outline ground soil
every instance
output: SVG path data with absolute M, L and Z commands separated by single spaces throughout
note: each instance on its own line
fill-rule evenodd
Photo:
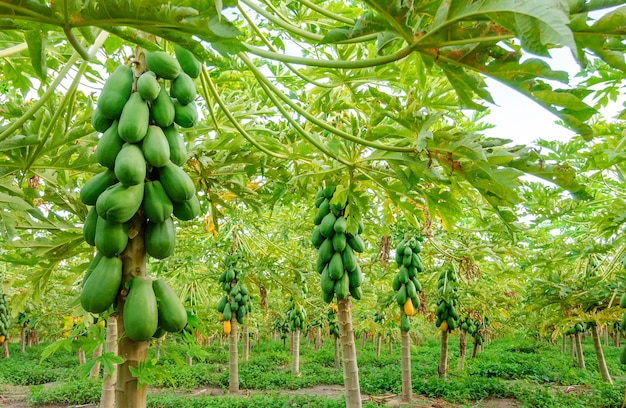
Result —
M 393 407 L 450 408 L 459 406 L 440 399 L 428 398 L 421 395 L 413 395 L 413 402 L 409 405 L 402 403 L 399 396 L 395 394 L 380 395 L 376 396 L 362 394 L 363 402 L 373 402 L 381 406 Z M 339 398 L 345 394 L 342 387 L 334 385 L 319 385 L 314 387 L 294 390 L 267 391 L 247 390 L 242 390 L 241 395 L 268 393 L 323 396 L 331 398 Z M 29 390 L 29 386 L 2 386 L 2 394 L 0 394 L 0 407 L 7 408 L 24 408 L 31 407 L 26 403 Z M 488 399 L 461 405 L 465 407 L 488 408 L 520 408 L 522 404 L 514 399 L 502 398 L 486 398 Z M 210 388 L 205 387 L 185 392 L 184 395 L 203 396 L 221 396 L 226 394 L 225 390 L 218 388 Z M 37 408 L 97 408 L 97 405 L 88 404 L 86 405 L 38 405 Z M 158 394 L 161 390 L 155 389 L 151 393 Z M 49 387 L 56 385 L 51 383 L 44 386 Z

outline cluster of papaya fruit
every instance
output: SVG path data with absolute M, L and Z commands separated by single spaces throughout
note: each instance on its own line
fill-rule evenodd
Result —
M 122 262 L 119 257 L 126 247 L 129 239 L 128 222 L 139 212 L 145 225 L 144 241 L 147 254 L 158 259 L 164 259 L 173 253 L 175 245 L 175 230 L 173 216 L 181 220 L 191 220 L 199 214 L 200 207 L 193 182 L 181 167 L 188 159 L 184 140 L 177 126 L 192 127 L 198 118 L 195 103 L 196 91 L 193 79 L 199 75 L 201 65 L 189 51 L 176 47 L 176 58 L 163 51 L 145 53 L 145 71 L 138 77 L 129 65 L 118 66 L 105 82 L 92 117 L 92 126 L 102 134 L 96 147 L 95 158 L 105 169 L 85 183 L 80 192 L 81 202 L 90 207 L 83 226 L 83 235 L 87 243 L 96 247 L 97 252 L 87 270 L 82 286 L 80 301 L 85 310 L 92 313 L 103 313 L 115 302 L 122 280 Z M 166 331 L 179 331 L 186 322 L 186 313 L 182 304 L 165 282 L 136 277 L 131 282 L 124 312 L 144 316 L 140 318 L 124 317 L 126 331 L 130 338 L 137 341 L 149 340 L 159 327 Z M 170 319 L 163 319 L 161 309 L 173 314 Z M 170 80 L 170 94 L 160 80 Z M 169 298 L 159 300 L 159 292 L 168 294 Z M 130 327 L 131 321 L 137 321 L 137 327 Z M 132 312 L 130 304 L 140 308 Z M 143 315 L 137 310 L 146 310 Z
M 339 327 L 337 320 L 337 315 L 336 317 L 337 312 L 336 308 L 332 307 L 329 307 L 327 316 L 329 325 L 329 333 L 331 336 L 338 337 L 340 336 Z
M 362 290 L 363 274 L 358 264 L 355 252 L 362 253 L 365 247 L 364 242 L 360 236 L 364 228 L 362 221 L 357 222 L 357 229 L 352 233 L 347 230 L 348 223 L 345 214 L 346 203 L 331 203 L 336 187 L 328 187 L 319 191 L 315 197 L 315 205 L 318 209 L 313 221 L 316 226 L 312 236 L 312 243 L 318 250 L 318 256 L 316 268 L 321 275 L 321 286 L 323 298 L 326 303 L 331 303 L 336 294 L 338 299 L 345 299 L 350 295 L 359 301 L 362 296 Z
M 10 326 L 10 316 L 7 302 L 6 297 L 4 293 L 0 293 L 0 344 L 4 343 L 4 342 L 8 337 L 8 333 Z
M 616 328 L 614 324 L 614 329 L 619 332 L 622 332 L 626 330 L 626 310 L 623 314 L 621 322 L 618 323 L 619 326 Z M 626 344 L 621 347 L 619 358 L 621 364 L 626 364 Z M 619 306 L 626 309 L 626 292 L 624 292 L 620 298 Z M 623 266 L 626 270 L 626 257 L 623 261 Z
M 442 332 L 446 331 L 451 332 L 457 328 L 459 324 L 460 317 L 456 309 L 457 304 L 456 295 L 456 285 L 457 279 L 455 271 L 451 268 L 447 268 L 441 272 L 438 278 L 438 294 L 446 297 L 439 300 L 435 313 L 436 317 L 435 324 Z
M 130 281 L 129 291 L 123 308 L 123 321 L 126 334 L 132 341 L 147 341 L 153 338 L 161 338 L 165 332 L 178 332 L 184 329 L 187 324 L 187 311 L 177 295 L 165 281 L 161 279 L 154 280 L 149 277 L 137 276 Z
M 460 322 L 460 329 L 468 333 L 474 340 L 478 345 L 482 345 L 484 341 L 482 329 L 484 327 L 483 323 L 476 319 L 472 317 L 464 317 Z
M 421 285 L 417 278 L 417 272 L 423 272 L 423 267 L 420 254 L 421 250 L 420 242 L 423 241 L 423 237 L 413 237 L 406 239 L 402 239 L 397 245 L 395 253 L 395 260 L 398 267 L 399 271 L 392 281 L 392 288 L 396 292 L 394 296 L 396 301 L 401 309 L 401 315 L 400 326 L 402 331 L 407 332 L 410 330 L 410 326 L 409 317 L 414 316 L 420 304 L 418 293 L 422 290 Z
M 289 296 L 289 308 L 287 311 L 287 320 L 289 323 L 289 327 L 290 331 L 303 330 L 305 326 L 304 324 L 305 318 L 305 311 L 301 306 L 296 304 L 292 296 Z
M 239 264 L 242 261 L 240 255 L 227 255 L 225 260 L 226 268 L 220 275 L 218 279 L 222 286 L 223 291 L 226 293 L 218 302 L 217 309 L 220 314 L 219 318 L 223 323 L 223 330 L 226 335 L 230 334 L 232 329 L 231 319 L 234 317 L 241 326 L 244 322 L 244 318 L 252 309 L 249 291 L 246 285 L 242 281 L 242 273 Z
M 564 333 L 569 336 L 574 336 L 578 334 L 578 333 L 582 333 L 585 331 L 585 327 L 580 323 L 576 323 L 575 325 L 571 327 Z

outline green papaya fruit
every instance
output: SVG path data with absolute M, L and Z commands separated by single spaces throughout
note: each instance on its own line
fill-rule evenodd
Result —
M 332 256 L 329 263 L 329 275 L 331 279 L 336 280 L 341 279 L 344 274 L 344 268 L 341 253 L 335 252 Z
M 396 274 L 393 279 L 392 282 L 392 287 L 394 291 L 398 291 L 401 285 L 398 275 Z
M 313 221 L 315 225 L 317 225 L 321 224 L 322 219 L 330 212 L 329 207 L 329 201 L 326 197 L 319 206 L 315 216 L 314 217 Z
M 336 220 L 333 226 L 335 233 L 345 233 L 347 224 L 345 217 L 341 216 L 339 216 Z
M 320 229 L 318 225 L 314 230 L 311 240 L 312 243 L 316 249 L 320 249 L 319 248 L 324 241 L 325 238 L 321 235 Z
M 322 220 L 320 224 L 320 232 L 323 236 L 328 238 L 332 236 L 334 231 L 333 228 L 334 222 L 335 224 L 336 219 L 335 215 L 330 212 L 322 219 Z
M 327 266 L 323 269 L 320 281 L 321 288 L 322 292 L 327 293 L 334 293 L 334 291 L 335 281 L 331 279 L 328 273 L 329 268 Z
M 159 83 L 154 72 L 150 71 L 146 71 L 139 77 L 136 83 L 137 92 L 143 100 L 148 101 L 152 101 L 158 97 L 161 88 Z
M 120 65 L 115 70 L 107 79 L 98 98 L 98 109 L 103 116 L 110 119 L 118 119 L 126 103 L 131 95 L 134 76 L 132 68 L 124 65 Z
M 126 186 L 121 183 L 117 183 L 104 191 L 98 198 L 96 204 L 96 208 L 99 216 L 111 223 L 123 223 L 128 221 L 132 218 L 139 208 L 143 200 L 144 182 L 133 186 Z
M 401 285 L 400 290 L 399 288 L 395 295 L 396 299 L 396 303 L 397 302 L 399 306 L 403 307 L 407 300 L 407 296 L 406 287 L 403 285 Z
M 183 221 L 188 221 L 193 219 L 199 215 L 200 211 L 200 203 L 198 197 L 194 194 L 191 198 L 182 202 L 173 202 L 173 214 L 179 219 Z
M 146 161 L 151 165 L 155 167 L 161 167 L 166 165 L 170 159 L 170 150 L 168 141 L 162 129 L 158 126 L 150 125 L 144 139 L 143 140 L 141 148 Z
M 344 267 L 347 271 L 352 271 L 356 269 L 358 265 L 358 262 L 356 257 L 353 251 L 350 247 L 346 246 L 346 247 L 342 253 L 342 259 Z
M 420 283 L 416 277 L 415 277 L 411 279 L 416 289 L 417 294 L 418 293 L 422 291 L 422 287 Z
M 124 305 L 123 314 L 123 322 L 126 335 L 132 340 L 137 342 L 150 340 L 159 327 L 159 317 L 157 300 L 153 288 L 151 279 L 143 276 L 136 276 L 131 280 L 128 294 Z
M 166 193 L 159 179 L 145 183 L 143 206 L 145 216 L 153 223 L 161 223 L 170 217 L 173 212 L 173 205 Z
M 163 51 L 153 51 L 155 52 L 145 51 L 145 61 L 147 68 L 155 73 L 158 77 L 171 80 L 177 77 L 180 73 L 181 67 L 178 61 L 171 55 Z
M 148 105 L 141 97 L 138 93 L 133 93 L 124 107 L 118 123 L 118 134 L 121 139 L 129 143 L 138 143 L 144 138 L 147 132 L 149 124 L 150 113 Z
M 408 280 L 406 283 L 407 296 L 412 298 L 416 296 L 417 294 L 416 288 L 414 284 L 411 280 Z
M 102 258 L 104 256 L 100 253 L 98 252 L 97 251 L 95 255 L 89 264 L 88 266 L 81 284 L 81 288 L 84 287 L 85 283 L 97 265 Z
M 195 103 L 193 102 L 186 104 L 182 104 L 179 100 L 173 100 L 175 114 L 174 118 L 174 122 L 180 126 L 185 128 L 189 128 L 193 127 L 196 123 L 198 118 L 197 108 Z
M 364 242 L 360 236 L 355 236 L 351 234 L 347 234 L 347 243 L 355 252 L 362 253 L 364 250 L 364 246 L 365 248 Z
M 331 186 L 324 189 L 323 188 L 322 195 L 330 200 L 334 194 L 336 190 L 336 188 L 335 186 Z
M 239 308 L 239 304 L 236 300 L 235 298 L 231 298 L 230 307 L 231 305 L 231 311 L 236 312 Z
M 222 313 L 222 316 L 224 321 L 228 321 L 231 320 L 232 316 L 231 306 L 230 303 L 227 302 Z
M 626 345 L 623 345 L 621 349 L 619 355 L 619 359 L 621 364 L 626 364 Z
M 160 83 L 160 90 L 157 98 L 152 101 L 150 105 L 150 114 L 154 123 L 162 128 L 166 128 L 174 124 L 175 112 L 174 104 L 170 96 L 167 92 L 164 85 Z
M 181 104 L 186 105 L 194 101 L 196 97 L 196 88 L 195 84 L 193 80 L 190 76 L 183 72 L 177 77 L 171 81 L 170 90 L 170 96 L 176 98 Z
M 350 287 L 350 295 L 356 300 L 361 300 L 363 294 L 361 285 L 356 287 Z
M 116 177 L 113 171 L 106 169 L 106 170 L 90 178 L 83 186 L 80 192 L 80 200 L 86 205 L 95 205 L 99 196 L 108 188 L 116 182 Z
M 364 278 L 363 274 L 360 268 L 357 267 L 354 271 L 348 272 L 349 279 L 350 285 L 351 288 L 355 288 L 361 286 L 363 282 Z
M 362 220 L 358 220 L 357 225 L 357 234 L 362 234 L 364 230 L 364 224 Z
M 152 338 L 157 339 L 159 339 L 163 337 L 166 333 L 166 331 L 162 328 L 160 327 L 159 326 L 153 335 Z
M 621 296 L 619 304 L 621 308 L 626 308 L 626 292 Z
M 218 302 L 217 306 L 217 310 L 219 313 L 223 313 L 225 307 L 227 302 L 228 302 L 228 298 L 225 294 Z
M 339 252 L 343 251 L 346 247 L 346 237 L 345 233 L 335 233 L 332 237 L 332 242 L 333 248 L 335 252 Z
M 131 186 L 144 183 L 147 171 L 146 164 L 143 153 L 139 147 L 134 144 L 126 143 L 116 157 L 114 169 L 115 177 L 123 184 L 127 186 Z
M 152 283 L 153 290 L 155 295 L 158 307 L 158 325 L 168 332 L 177 332 L 182 330 L 187 323 L 187 314 L 185 308 L 177 295 L 165 281 L 160 279 L 156 279 Z
M 171 255 L 174 250 L 176 242 L 175 228 L 171 216 L 164 221 L 159 223 L 148 222 L 145 233 L 145 242 L 146 252 L 151 256 L 158 259 L 163 259 Z
M 347 298 L 350 293 L 349 284 L 349 278 L 347 273 L 343 273 L 342 277 L 338 280 L 335 283 L 335 293 L 338 299 L 342 300 L 343 299 Z
M 107 130 L 102 135 L 97 144 L 95 153 L 96 161 L 103 166 L 109 169 L 114 170 L 115 160 L 125 142 L 118 136 L 118 122 L 116 119 Z
M 318 253 L 318 256 L 316 262 L 316 271 L 320 274 L 322 273 L 324 268 L 327 264 L 327 262 L 324 262 L 321 253 Z M 332 253 L 331 251 L 331 255 L 332 257 Z
M 170 161 L 178 166 L 182 166 L 187 160 L 187 152 L 185 142 L 182 135 L 178 131 L 177 124 L 173 124 L 163 130 L 168 143 L 170 151 Z
M 122 253 L 126 247 L 128 242 L 128 228 L 126 223 L 110 223 L 106 220 L 100 217 L 99 217 L 96 224 L 95 245 L 97 250 L 107 257 L 111 257 L 116 256 Z
M 84 310 L 91 313 L 102 313 L 108 309 L 114 302 L 118 293 L 122 279 L 122 262 L 120 258 L 114 257 L 111 258 L 102 256 L 93 271 L 85 282 L 80 295 L 80 302 Z
M 196 58 L 192 52 L 175 44 L 174 49 L 175 55 L 183 71 L 188 75 L 193 78 L 197 78 L 201 71 L 202 65 Z
M 92 127 L 98 132 L 102 133 L 106 131 L 112 124 L 114 120 L 104 116 L 99 109 L 94 109 L 91 120 Z
M 243 283 L 241 283 L 240 288 L 240 292 L 243 296 L 247 296 L 249 294 L 249 290 L 247 286 Z
M 159 168 L 159 173 L 161 182 L 167 194 L 172 201 L 183 202 L 192 198 L 195 193 L 195 187 L 193 182 L 183 169 L 170 161 L 164 166 Z
M 403 259 L 402 265 L 406 268 L 412 266 L 412 254 L 408 255 L 404 254 Z
M 95 207 L 91 207 L 88 212 L 85 218 L 83 226 L 83 237 L 87 244 L 91 246 L 95 246 L 95 242 L 96 228 L 98 216 Z
M 400 327 L 403 332 L 409 332 L 410 330 L 410 324 L 408 316 L 406 314 L 402 313 L 401 322 Z

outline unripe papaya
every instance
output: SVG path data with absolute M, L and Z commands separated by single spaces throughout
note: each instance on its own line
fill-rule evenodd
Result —
M 410 323 L 407 315 L 406 314 L 402 314 L 400 327 L 403 332 L 409 332 L 410 330 Z
M 159 179 L 145 183 L 143 205 L 145 217 L 154 223 L 160 223 L 171 217 L 173 210 L 173 206 L 171 201 L 167 195 Z
M 136 91 L 130 97 L 123 110 L 118 123 L 118 134 L 121 139 L 130 143 L 138 143 L 144 138 L 147 132 L 149 124 L 150 112 L 147 104 Z
M 322 219 L 322 220 L 320 224 L 320 232 L 323 236 L 328 238 L 332 236 L 334 231 L 333 228 L 336 219 L 335 215 L 330 212 Z
M 170 150 L 168 142 L 162 129 L 158 126 L 150 125 L 142 144 L 142 150 L 146 161 L 151 165 L 155 167 L 161 167 L 167 164 L 170 159 Z
M 335 233 L 345 233 L 347 224 L 345 217 L 341 216 L 339 216 L 336 220 L 333 226 Z
M 621 349 L 619 355 L 619 359 L 621 364 L 626 364 L 626 345 L 624 345 Z
M 96 226 L 98 217 L 97 212 L 95 207 L 91 207 L 86 215 L 85 220 L 83 226 L 83 236 L 86 242 L 91 246 L 95 246 Z
M 352 271 L 356 269 L 358 265 L 358 262 L 356 257 L 353 251 L 350 247 L 346 246 L 346 247 L 342 253 L 342 259 L 344 268 L 348 271 Z
M 197 109 L 195 103 L 193 102 L 187 104 L 183 104 L 177 100 L 173 100 L 175 116 L 174 117 L 174 122 L 180 126 L 186 128 L 192 127 L 196 124 L 198 117 Z
M 358 287 L 350 287 L 350 295 L 356 300 L 361 300 L 363 292 L 362 291 L 362 287 L 360 286 L 356 286 Z
M 174 57 L 163 51 L 148 52 L 148 50 L 145 54 L 145 61 L 147 68 L 155 73 L 158 77 L 171 80 L 177 77 L 181 70 L 180 64 Z
M 85 283 L 89 277 L 93 272 L 93 271 L 98 264 L 101 259 L 102 259 L 103 255 L 100 253 L 98 251 L 88 266 L 81 284 L 81 288 L 84 287 Z
M 337 280 L 341 279 L 344 274 L 344 268 L 341 253 L 335 252 L 332 256 L 328 265 L 329 269 L 329 274 L 330 278 L 336 281 Z
M 158 279 L 152 282 L 154 293 L 156 297 L 158 308 L 158 322 L 160 327 L 169 332 L 177 332 L 183 329 L 187 323 L 187 313 L 182 303 L 178 297 L 168 284 L 164 280 Z
M 99 196 L 108 188 L 116 182 L 116 177 L 113 171 L 106 169 L 106 170 L 90 178 L 83 186 L 80 192 L 80 200 L 87 205 L 95 205 Z
M 358 267 L 353 271 L 348 272 L 349 279 L 350 283 L 350 287 L 353 288 L 359 287 L 362 285 L 364 278 L 363 274 L 360 268 Z
M 225 294 L 218 302 L 217 306 L 217 310 L 219 313 L 223 313 L 225 307 L 227 302 L 228 302 L 228 298 Z
M 362 253 L 364 250 L 364 246 L 365 248 L 364 242 L 360 236 L 355 236 L 351 234 L 347 234 L 347 243 L 355 252 Z
M 159 83 L 153 71 L 146 71 L 139 77 L 136 84 L 137 88 L 137 91 L 144 101 L 152 101 L 158 97 L 161 88 Z
M 315 228 L 312 236 L 311 241 L 315 248 L 319 249 L 319 248 L 324 241 L 325 238 L 321 235 L 319 226 L 315 226 L 317 227 Z
M 130 220 L 140 207 L 143 200 L 144 182 L 133 186 L 126 186 L 120 182 L 106 189 L 100 196 L 96 203 L 96 208 L 99 216 L 111 223 L 123 223 Z
M 227 302 L 224 308 L 223 313 L 223 319 L 226 321 L 230 321 L 232 317 L 232 313 L 230 303 Z
M 163 128 L 171 126 L 174 122 L 175 113 L 174 104 L 171 98 L 165 89 L 164 85 L 160 83 L 160 91 L 156 99 L 151 102 L 150 109 L 150 114 L 155 124 Z
M 194 194 L 191 199 L 181 202 L 173 202 L 173 214 L 179 219 L 184 221 L 188 221 L 193 219 L 199 215 L 200 211 L 200 205 L 198 197 Z
M 122 253 L 126 247 L 128 242 L 128 228 L 126 223 L 110 223 L 99 216 L 96 227 L 95 245 L 98 251 L 107 257 L 111 257 L 116 256 Z
M 176 124 L 172 124 L 172 125 L 164 129 L 163 130 L 169 146 L 170 152 L 170 161 L 179 166 L 182 166 L 188 160 L 187 153 L 185 142 L 182 135 L 178 132 L 178 128 Z
M 331 279 L 328 273 L 328 267 L 325 267 L 322 272 L 320 283 L 322 292 L 327 293 L 334 293 L 334 291 L 335 281 Z
M 110 119 L 115 119 L 119 118 L 124 107 L 131 95 L 134 76 L 132 68 L 124 65 L 120 65 L 115 70 L 107 79 L 98 99 L 98 109 L 103 116 Z
M 318 209 L 315 216 L 314 217 L 313 221 L 315 225 L 320 225 L 322 220 L 329 212 L 329 200 L 325 197 L 322 202 L 318 207 Z
M 97 143 L 95 155 L 97 162 L 108 169 L 114 170 L 115 160 L 118 154 L 121 150 L 125 142 L 118 136 L 118 122 L 116 119 L 107 130 L 103 134 Z
M 157 300 L 152 285 L 152 279 L 141 276 L 136 276 L 131 280 L 128 294 L 124 305 L 123 314 L 123 321 L 126 334 L 130 339 L 137 342 L 150 340 L 158 328 L 159 318 Z
M 114 169 L 115 177 L 123 184 L 127 186 L 131 186 L 143 183 L 147 172 L 146 164 L 143 153 L 139 147 L 134 144 L 126 143 L 116 157 Z
M 197 78 L 200 74 L 202 65 L 196 58 L 192 52 L 178 45 L 174 45 L 174 50 L 176 58 L 180 65 L 183 71 L 188 75 L 193 78 Z
M 339 252 L 343 251 L 346 247 L 346 237 L 345 233 L 338 233 L 336 232 L 332 237 L 332 242 L 333 248 L 335 252 Z
M 347 298 L 350 293 L 349 282 L 349 278 L 347 273 L 343 273 L 342 277 L 338 280 L 336 281 L 335 286 L 335 293 L 338 299 L 343 299 Z
M 621 308 L 626 308 L 626 292 L 621 296 L 619 304 Z
M 190 76 L 183 72 L 184 73 L 180 73 L 178 77 L 171 81 L 170 92 L 170 96 L 176 98 L 181 104 L 186 105 L 194 101 L 196 97 L 196 88 L 195 84 L 193 80 Z
M 103 115 L 99 109 L 94 109 L 91 120 L 92 127 L 98 132 L 104 132 L 110 127 L 113 122 L 113 119 L 108 118 Z
M 396 303 L 397 302 L 399 306 L 403 307 L 406 302 L 407 299 L 406 288 L 403 284 L 398 290 L 395 295 L 396 299 Z
M 195 193 L 195 187 L 192 181 L 182 168 L 170 162 L 159 169 L 160 180 L 166 192 L 172 201 L 183 202 L 192 198 Z
M 174 251 L 176 240 L 175 230 L 172 218 L 170 217 L 160 223 L 147 222 L 145 235 L 145 242 L 146 252 L 151 256 L 158 259 L 163 259 L 171 255 Z
M 113 303 L 118 293 L 122 278 L 122 262 L 120 258 L 114 257 L 111 258 L 103 256 L 85 282 L 80 295 L 80 301 L 82 306 L 87 312 L 94 313 L 101 313 L 107 310 Z

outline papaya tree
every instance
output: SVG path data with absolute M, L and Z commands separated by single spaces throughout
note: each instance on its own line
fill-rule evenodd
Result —
M 298 374 L 300 370 L 300 336 L 305 326 L 305 322 L 306 314 L 304 308 L 300 305 L 296 305 L 294 299 L 291 295 L 288 300 L 289 307 L 286 313 L 286 317 L 289 327 L 291 342 L 292 370 L 292 374 Z
M 8 341 L 9 335 L 9 331 L 11 324 L 11 320 L 7 298 L 1 287 L 0 288 L 0 343 L 2 346 L 2 358 L 9 358 Z
M 439 298 L 435 312 L 436 317 L 435 324 L 440 330 L 441 336 L 441 346 L 440 359 L 438 367 L 438 373 L 439 377 L 447 377 L 448 371 L 448 341 L 449 333 L 458 328 L 460 318 L 457 309 L 457 274 L 451 266 L 447 266 L 438 276 L 437 290 L 437 294 Z

